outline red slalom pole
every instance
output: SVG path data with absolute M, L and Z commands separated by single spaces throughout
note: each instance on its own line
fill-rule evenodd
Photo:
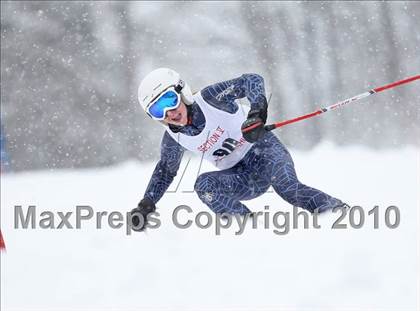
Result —
M 373 94 L 381 92 L 388 89 L 420 79 L 420 74 L 409 78 L 388 84 L 387 85 L 375 88 L 363 93 L 329 106 L 318 110 L 311 113 L 294 118 L 269 125 L 266 125 L 265 128 L 268 131 L 293 123 L 306 119 L 319 115 L 323 113 L 345 105 Z
M 0 229 L 0 251 L 6 250 L 5 249 L 5 243 Z

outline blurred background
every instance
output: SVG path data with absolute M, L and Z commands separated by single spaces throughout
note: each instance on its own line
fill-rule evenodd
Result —
M 143 2 L 1 1 L 1 158 L 3 171 L 107 166 L 130 159 L 153 160 L 157 158 L 163 129 L 145 115 L 137 102 L 137 87 L 144 75 L 158 67 L 169 67 L 178 71 L 195 91 L 210 84 L 252 72 L 261 74 L 265 79 L 267 96 L 272 95 L 269 110 L 269 121 L 279 121 L 306 113 L 382 85 L 420 73 L 420 2 L 216 2 Z M 358 145 L 381 150 L 410 145 L 419 146 L 419 108 L 420 99 L 419 84 L 414 83 L 376 95 L 340 110 L 276 131 L 283 142 L 291 148 L 309 150 L 327 139 L 336 145 Z

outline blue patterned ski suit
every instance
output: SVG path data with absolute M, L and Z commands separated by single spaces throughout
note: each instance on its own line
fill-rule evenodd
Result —
M 288 151 L 273 133 L 267 132 L 264 137 L 255 143 L 242 159 L 234 166 L 228 169 L 203 173 L 197 179 L 194 187 L 199 197 L 210 209 L 216 213 L 247 214 L 250 210 L 241 201 L 253 199 L 265 193 L 270 186 L 286 201 L 295 206 L 300 207 L 312 212 L 316 209 L 321 212 L 342 204 L 340 200 L 332 197 L 319 190 L 304 185 L 297 178 L 293 161 Z M 259 109 L 262 104 L 261 98 L 265 95 L 264 82 L 261 76 L 254 74 L 245 74 L 238 78 L 208 86 L 201 91 L 201 95 L 206 102 L 216 108 L 234 114 L 239 108 L 235 100 L 246 97 L 249 101 L 252 109 Z M 151 199 L 154 203 L 158 202 L 172 182 L 178 171 L 184 150 L 166 131 L 161 142 L 161 158 L 157 164 L 147 188 L 144 197 Z M 201 132 L 205 125 L 205 118 L 198 105 L 195 103 L 189 107 L 191 124 L 175 129 L 182 133 L 191 136 Z

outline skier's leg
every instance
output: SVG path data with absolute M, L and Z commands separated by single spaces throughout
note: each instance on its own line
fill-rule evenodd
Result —
M 296 175 L 293 161 L 288 151 L 272 133 L 267 133 L 259 146 L 256 146 L 260 155 L 263 158 L 259 161 L 259 171 L 269 178 L 274 190 L 285 200 L 291 204 L 305 209 L 313 213 L 317 208 L 319 213 L 343 204 L 341 201 L 317 189 L 307 186 L 299 181 Z
M 343 204 L 341 201 L 317 189 L 308 186 L 300 182 L 297 178 L 293 163 L 286 158 L 279 168 L 275 172 L 272 178 L 273 180 L 272 185 L 275 191 L 284 199 L 295 206 L 301 207 L 311 212 L 314 212 L 316 208 L 320 212 L 336 207 Z
M 216 213 L 242 214 L 243 215 L 251 212 L 240 200 L 249 200 L 257 197 L 266 192 L 270 185 L 267 181 L 262 179 L 256 174 L 248 169 L 240 162 L 235 166 L 229 169 L 218 171 L 204 173 L 199 176 L 195 184 L 195 190 L 200 198 L 210 209 Z

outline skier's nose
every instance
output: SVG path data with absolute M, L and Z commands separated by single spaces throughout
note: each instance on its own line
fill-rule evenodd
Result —
M 176 110 L 178 109 L 173 109 L 168 111 L 167 112 L 167 116 L 168 118 L 172 118 L 176 116 L 177 115 Z

